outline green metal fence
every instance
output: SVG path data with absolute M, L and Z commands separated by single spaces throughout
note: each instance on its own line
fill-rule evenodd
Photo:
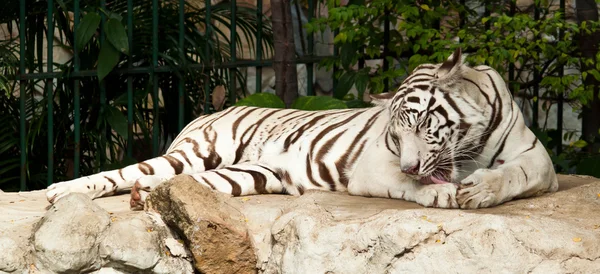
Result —
M 184 63 L 177 67 L 158 65 L 159 14 L 161 10 L 159 0 L 152 0 L 152 55 L 151 66 L 135 66 L 129 58 L 126 69 L 115 69 L 112 73 L 126 75 L 127 79 L 127 111 L 128 129 L 126 154 L 131 158 L 132 152 L 134 111 L 132 83 L 137 76 L 146 74 L 152 79 L 153 119 L 155 124 L 152 128 L 152 150 L 155 157 L 159 152 L 159 126 L 155 123 L 159 122 L 158 82 L 161 74 L 181 72 L 185 69 L 197 70 L 214 69 L 229 69 L 229 103 L 234 104 L 236 100 L 236 82 L 234 70 L 240 67 L 256 67 L 256 86 L 258 91 L 262 90 L 261 67 L 272 66 L 273 61 L 263 59 L 262 54 L 263 45 L 262 40 L 263 16 L 262 12 L 263 0 L 257 0 L 256 13 L 258 19 L 255 60 L 238 60 L 235 42 L 230 46 L 230 60 L 221 64 L 206 60 L 200 64 L 186 64 L 182 55 Z M 27 171 L 26 122 L 25 99 L 29 95 L 25 92 L 29 81 L 45 80 L 45 98 L 54 98 L 53 79 L 68 78 L 72 80 L 74 93 L 74 158 L 74 178 L 80 177 L 81 148 L 80 81 L 85 78 L 97 77 L 97 70 L 80 70 L 79 49 L 74 48 L 74 70 L 67 73 L 63 71 L 55 71 L 53 56 L 55 50 L 53 46 L 55 21 L 53 16 L 59 4 L 52 0 L 47 0 L 47 59 L 46 72 L 29 72 L 26 68 L 26 49 L 27 41 L 25 31 L 19 32 L 20 48 L 20 63 L 19 72 L 16 78 L 20 84 L 20 131 L 21 163 L 20 186 L 21 190 L 26 190 Z M 54 131 L 53 100 L 47 100 L 47 185 L 53 184 L 54 174 L 54 150 L 53 143 L 56 136 Z M 314 55 L 314 38 L 312 34 L 308 36 L 308 54 L 295 62 L 307 64 L 308 79 L 313 79 L 313 64 L 324 58 Z M 178 130 L 184 127 L 184 116 L 185 106 L 183 100 L 186 79 L 180 78 L 177 84 L 179 93 L 178 120 Z M 133 0 L 127 0 L 127 35 L 130 49 L 136 46 L 133 37 Z M 179 0 L 179 47 L 183 49 L 185 43 L 184 34 L 184 15 L 186 0 Z M 231 22 L 230 41 L 236 41 L 236 14 L 237 4 L 235 0 L 230 1 Z M 27 4 L 32 1 L 20 0 L 19 29 L 25 30 L 27 22 Z M 82 14 L 80 0 L 73 0 L 73 30 L 79 27 Z M 205 34 L 208 38 L 215 32 L 211 27 L 211 0 L 205 0 L 206 15 L 205 20 L 206 27 Z M 107 105 L 106 89 L 103 80 L 99 84 L 101 93 L 99 105 L 101 113 Z M 106 43 L 105 33 L 106 15 L 102 13 L 102 20 L 100 24 L 100 44 Z M 315 10 L 315 1 L 309 1 L 308 20 L 313 17 Z M 312 81 L 307 81 L 307 90 L 309 96 L 314 94 Z M 205 99 L 210 95 L 209 81 L 205 80 Z M 106 8 L 106 0 L 100 0 L 101 8 Z M 211 56 L 210 48 L 206 47 L 205 56 Z M 209 100 L 205 100 L 205 110 L 209 110 Z M 77 45 L 75 31 L 73 31 L 74 45 Z M 179 54 L 185 54 L 181 49 Z

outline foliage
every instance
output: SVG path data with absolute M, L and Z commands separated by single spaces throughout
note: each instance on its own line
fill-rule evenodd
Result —
M 344 101 L 327 96 L 301 96 L 294 101 L 291 107 L 293 109 L 305 110 L 310 111 L 318 110 L 341 109 L 353 107 L 351 101 Z M 276 95 L 269 93 L 256 93 L 242 99 L 235 104 L 237 106 L 248 106 L 274 108 L 285 108 L 284 102 Z
M 38 189 L 45 186 L 48 155 L 46 145 L 48 135 L 46 123 L 49 103 L 53 105 L 54 131 L 53 155 L 55 170 L 53 181 L 60 181 L 73 176 L 74 134 L 74 114 L 75 80 L 79 81 L 81 149 L 81 174 L 91 174 L 103 169 L 114 168 L 133 162 L 131 158 L 123 156 L 126 149 L 129 130 L 135 129 L 142 134 L 136 137 L 134 151 L 148 151 L 153 124 L 159 127 L 161 143 L 178 133 L 178 111 L 181 105 L 185 109 L 184 122 L 189 122 L 200 114 L 214 111 L 207 108 L 211 90 L 220 85 L 229 86 L 228 75 L 232 72 L 241 86 L 245 86 L 245 78 L 239 69 L 221 69 L 201 66 L 229 61 L 231 43 L 236 43 L 239 50 L 243 44 L 252 46 L 256 44 L 257 20 L 255 8 L 238 5 L 236 23 L 239 34 L 236 41 L 229 41 L 229 34 L 222 30 L 230 28 L 230 3 L 224 2 L 212 6 L 212 31 L 210 36 L 204 35 L 206 10 L 186 2 L 184 18 L 184 47 L 179 47 L 179 0 L 160 0 L 158 35 L 158 67 L 171 68 L 173 72 L 156 71 L 157 81 L 151 78 L 152 54 L 152 1 L 133 0 L 133 39 L 127 40 L 127 0 L 108 0 L 104 7 L 94 0 L 82 0 L 80 24 L 73 30 L 73 0 L 54 1 L 55 37 L 55 50 L 62 50 L 70 54 L 78 50 L 80 71 L 97 71 L 97 77 L 71 77 L 75 67 L 74 57 L 53 67 L 61 76 L 53 81 L 54 98 L 48 98 L 43 93 L 45 82 L 40 79 L 25 81 L 26 105 L 27 188 Z M 18 82 L 14 81 L 19 67 L 18 40 L 0 41 L 0 124 L 5 130 L 0 133 L 0 160 L 0 185 L 2 189 L 15 189 L 18 185 L 20 149 L 19 142 L 19 111 Z M 25 29 L 18 30 L 26 35 L 25 69 L 29 72 L 41 72 L 46 66 L 43 59 L 37 57 L 45 50 L 42 43 L 46 29 L 47 1 L 27 1 Z M 19 25 L 18 8 L 19 0 L 9 0 L 0 17 L 0 24 L 7 24 L 8 29 Z M 272 32 L 269 22 L 264 21 L 262 33 L 264 55 L 272 50 Z M 129 84 L 133 89 L 133 126 L 127 123 L 127 90 Z M 179 100 L 178 85 L 181 79 L 185 80 L 183 100 Z M 155 98 L 152 93 L 155 84 L 160 91 L 160 97 Z M 129 75 L 123 73 L 131 66 L 138 73 Z M 159 105 L 158 113 L 153 112 L 152 104 Z M 138 160 L 146 158 L 151 155 L 141 155 Z M 208 91 L 203 90 L 208 82 Z
M 334 91 L 334 97 L 341 99 L 347 95 L 354 84 L 361 99 L 365 90 L 374 93 L 391 91 L 418 65 L 424 63 L 439 63 L 449 56 L 456 47 L 460 47 L 468 54 L 467 63 L 489 65 L 505 76 L 512 91 L 531 99 L 525 102 L 532 107 L 542 98 L 562 96 L 573 101 L 575 108 L 587 104 L 593 96 L 593 86 L 581 83 L 587 77 L 593 77 L 600 82 L 600 53 L 591 59 L 580 56 L 578 36 L 582 33 L 592 33 L 600 28 L 600 22 L 575 23 L 564 20 L 563 14 L 550 8 L 551 1 L 535 1 L 539 12 L 538 20 L 532 11 L 520 11 L 516 6 L 512 14 L 509 5 L 499 1 L 468 1 L 469 5 L 461 5 L 459 1 L 350 0 L 346 6 L 339 6 L 339 0 L 326 0 L 328 16 L 315 19 L 305 26 L 309 32 L 318 34 L 330 29 L 335 30 L 334 43 L 338 49 L 336 57 L 326 59 L 320 65 L 328 69 L 339 68 L 335 76 L 339 79 L 339 84 Z M 560 159 L 568 159 L 569 167 L 578 166 L 577 172 L 592 173 L 580 162 L 594 157 L 598 154 L 584 155 L 577 146 L 567 146 L 561 155 L 551 155 L 558 167 L 562 166 Z M 357 68 L 358 63 L 369 59 L 380 59 L 388 61 L 389 69 L 385 70 L 384 66 Z M 385 32 L 384 19 L 390 22 L 389 34 Z M 578 73 L 566 73 L 563 68 L 578 69 Z M 538 131 L 548 135 L 549 129 L 544 125 Z M 389 90 L 384 90 L 386 81 L 391 84 Z M 561 135 L 553 140 L 562 140 Z
M 256 107 L 277 108 L 285 108 L 285 104 L 277 95 L 270 93 L 255 93 L 238 101 L 235 105 L 238 106 L 252 106 Z

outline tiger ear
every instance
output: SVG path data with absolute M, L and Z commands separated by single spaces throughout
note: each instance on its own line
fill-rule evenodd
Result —
M 463 61 L 462 55 L 461 48 L 457 48 L 454 52 L 445 62 L 441 64 L 436 73 L 435 76 L 439 79 L 438 82 L 444 82 L 444 80 L 450 80 L 454 78 L 453 76 L 459 74 Z

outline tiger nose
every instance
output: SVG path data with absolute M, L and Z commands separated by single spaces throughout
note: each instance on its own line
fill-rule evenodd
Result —
M 417 175 L 419 172 L 420 164 L 419 160 L 415 165 L 411 166 L 407 166 L 401 167 L 401 171 L 404 173 L 413 175 Z

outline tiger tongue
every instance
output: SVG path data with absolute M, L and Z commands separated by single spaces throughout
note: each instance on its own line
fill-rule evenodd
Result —
M 445 184 L 450 182 L 443 180 L 445 179 L 439 179 L 434 176 L 431 176 L 430 178 L 433 183 L 438 184 Z
M 422 177 L 419 181 L 423 184 L 444 184 L 449 183 L 449 182 L 445 180 L 440 178 L 436 178 L 435 176 L 428 176 L 426 177 Z

